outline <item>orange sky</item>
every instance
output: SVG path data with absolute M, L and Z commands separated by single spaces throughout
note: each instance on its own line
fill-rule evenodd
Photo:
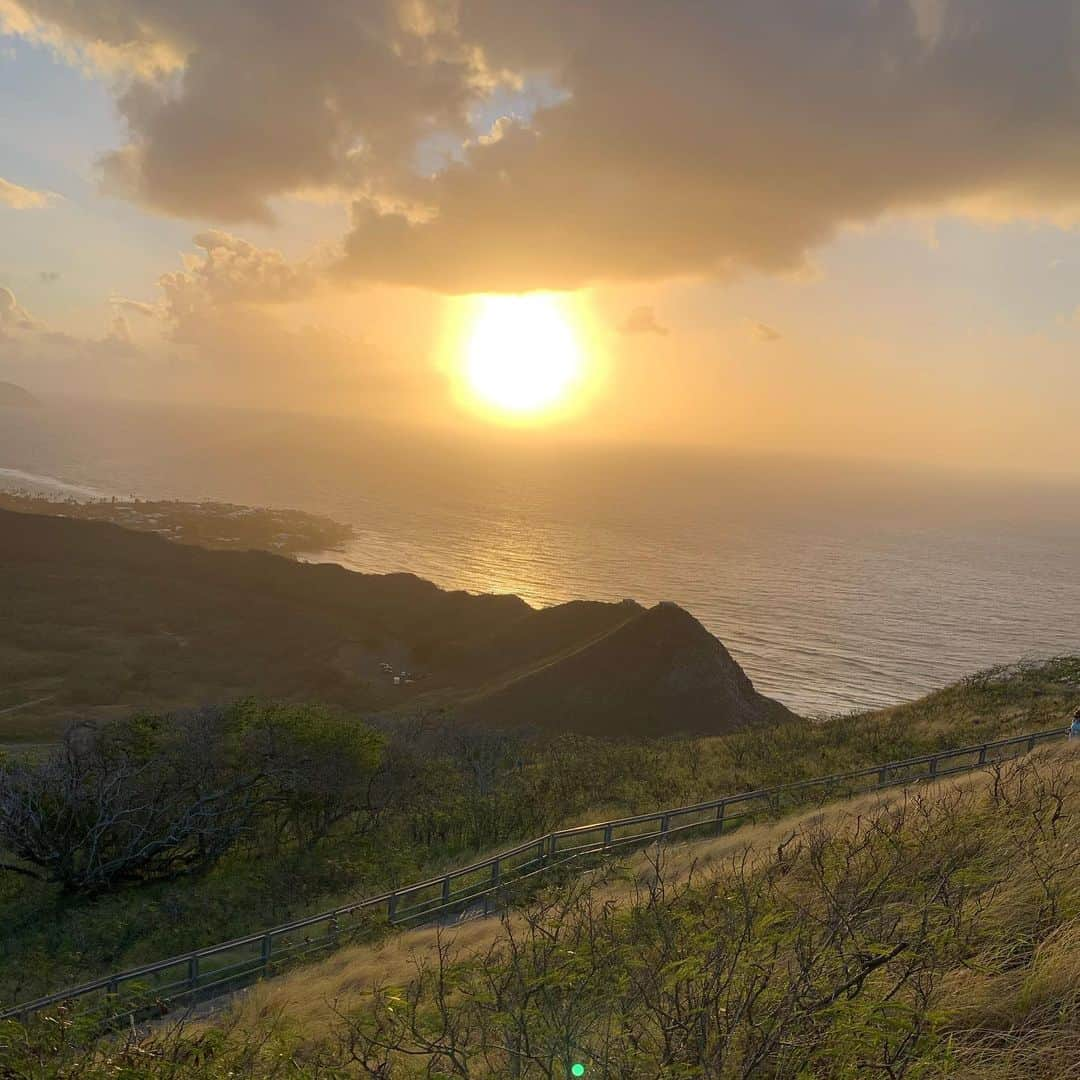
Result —
M 178 4 L 168 0 L 102 0 L 92 5 L 0 0 L 0 375 L 39 390 L 235 403 L 376 417 L 403 425 L 465 431 L 511 419 L 461 390 L 473 294 L 542 290 L 562 296 L 585 367 L 566 398 L 530 419 L 528 437 L 587 439 L 1080 474 L 1074 431 L 1080 396 L 1080 257 L 1076 253 L 1080 38 L 1071 0 L 976 0 L 651 2 L 647 0 L 391 0 Z M 519 359 L 539 331 L 516 338 L 508 329 L 505 350 Z

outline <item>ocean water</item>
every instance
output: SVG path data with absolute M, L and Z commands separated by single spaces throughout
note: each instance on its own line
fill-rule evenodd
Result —
M 1080 487 L 874 466 L 860 467 L 676 451 L 576 447 L 495 432 L 468 440 L 380 429 L 370 423 L 186 407 L 98 404 L 53 398 L 39 411 L 0 411 L 0 488 L 37 487 L 60 493 L 215 499 L 307 509 L 352 523 L 358 535 L 342 553 L 314 554 L 368 572 L 409 570 L 448 588 L 516 593 L 537 606 L 575 598 L 673 600 L 689 609 L 726 644 L 760 689 L 805 714 L 827 715 L 906 700 L 989 665 L 1080 650 Z

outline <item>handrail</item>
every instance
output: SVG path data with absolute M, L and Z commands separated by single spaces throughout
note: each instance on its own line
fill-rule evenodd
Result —
M 422 881 L 252 934 L 109 975 L 0 1011 L 0 1020 L 16 1018 L 25 1020 L 44 1009 L 101 991 L 114 1002 L 122 986 L 171 969 L 186 968 L 185 978 L 160 990 L 179 985 L 182 989 L 171 997 L 193 996 L 238 978 L 247 982 L 269 975 L 285 958 L 338 944 L 341 919 L 385 907 L 389 924 L 428 921 L 463 905 L 483 900 L 486 908 L 489 896 L 505 887 L 587 854 L 610 852 L 630 844 L 663 839 L 705 827 L 715 836 L 731 823 L 761 810 L 728 815 L 727 808 L 760 801 L 776 812 L 784 796 L 871 777 L 876 778 L 871 790 L 973 770 L 987 764 L 992 751 L 1023 746 L 1022 755 L 1039 744 L 1066 735 L 1068 728 L 1036 732 L 938 752 L 768 788 L 733 794 L 698 804 L 556 830 L 485 859 Z M 206 982 L 199 964 L 229 951 L 259 945 L 259 956 L 232 966 L 237 974 Z M 275 954 L 274 941 L 320 925 L 328 929 L 326 940 L 313 945 L 308 937 L 300 947 L 284 941 Z M 651 823 L 660 825 L 656 831 L 616 837 L 618 830 Z M 559 848 L 559 841 L 583 837 L 590 833 L 602 834 L 602 840 Z M 486 881 L 454 890 L 454 881 L 486 872 Z M 438 890 L 437 897 L 402 908 L 402 900 L 413 900 L 428 890 Z M 713 816 L 673 827 L 673 820 L 703 813 Z M 977 759 L 941 770 L 940 765 L 972 754 Z M 892 773 L 926 765 L 921 774 L 892 777 Z M 533 855 L 518 867 L 507 866 L 508 861 L 529 853 Z M 211 978 L 231 969 L 227 967 L 203 973 Z

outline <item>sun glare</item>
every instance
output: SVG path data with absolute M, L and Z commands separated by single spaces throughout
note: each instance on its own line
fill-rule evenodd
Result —
M 574 330 L 557 297 L 540 294 L 521 296 L 498 296 L 481 298 L 465 344 L 464 377 L 470 393 L 480 403 L 513 417 L 534 417 L 552 411 L 568 400 L 583 375 L 583 355 Z

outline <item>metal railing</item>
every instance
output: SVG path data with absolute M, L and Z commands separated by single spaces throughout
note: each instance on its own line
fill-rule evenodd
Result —
M 672 838 L 718 835 L 748 818 L 779 814 L 784 810 L 976 769 L 988 763 L 1024 755 L 1043 743 L 1064 737 L 1069 729 L 1055 729 L 953 749 L 775 787 L 731 795 L 703 803 L 554 831 L 481 861 L 420 882 L 237 939 L 117 973 L 0 1011 L 0 1019 L 26 1019 L 51 1007 L 79 1002 L 89 1015 L 110 1018 L 145 1017 L 164 1013 L 184 1002 L 195 1003 L 273 975 L 305 958 L 331 950 L 350 940 L 360 940 L 381 925 L 419 925 L 482 903 L 485 914 L 492 897 L 573 861 Z

